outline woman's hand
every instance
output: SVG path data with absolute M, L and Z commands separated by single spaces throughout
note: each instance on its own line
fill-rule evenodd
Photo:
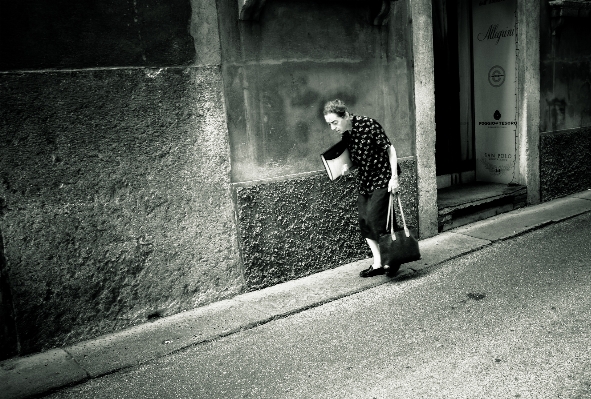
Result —
M 391 178 L 388 185 L 388 191 L 394 194 L 398 193 L 399 189 L 399 185 L 397 176 L 392 178 Z
M 350 174 L 350 170 L 348 165 L 346 164 L 345 163 L 342 167 L 342 171 L 341 171 L 343 176 L 348 176 L 346 175 Z

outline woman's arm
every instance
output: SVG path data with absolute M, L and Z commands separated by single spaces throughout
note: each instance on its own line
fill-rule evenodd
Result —
M 392 175 L 388 185 L 388 191 L 394 193 L 398 192 L 399 186 L 397 170 L 397 157 L 395 149 L 393 145 L 390 145 L 387 150 L 389 158 Z

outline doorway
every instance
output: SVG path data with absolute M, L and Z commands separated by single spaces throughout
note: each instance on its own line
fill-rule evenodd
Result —
M 484 193 L 468 203 L 466 195 L 457 190 L 451 194 L 461 199 L 450 204 L 442 202 L 446 189 L 436 189 L 439 181 L 446 177 L 441 168 L 449 167 L 441 162 L 441 149 L 437 157 L 434 156 L 437 138 L 440 147 L 444 138 L 460 147 L 460 161 L 451 165 L 459 164 L 461 173 L 456 180 L 463 185 L 470 180 L 476 181 L 476 152 L 473 132 L 476 126 L 474 112 L 471 101 L 461 108 L 456 126 L 460 126 L 460 133 L 447 135 L 442 127 L 434 128 L 435 91 L 439 97 L 443 89 L 434 85 L 434 46 L 441 37 L 434 34 L 433 18 L 448 22 L 447 12 L 443 14 L 440 6 L 434 7 L 434 0 L 419 0 L 409 2 L 413 24 L 413 45 L 416 124 L 416 157 L 423 162 L 417 162 L 420 237 L 429 237 L 437 234 L 436 225 L 440 232 L 458 225 L 449 222 L 454 221 L 456 209 L 470 210 L 481 208 L 483 204 L 509 195 L 514 198 L 513 209 L 526 204 L 540 203 L 539 160 L 539 87 L 535 84 L 524 84 L 523 82 L 539 82 L 539 65 L 540 3 L 516 2 L 515 19 L 520 28 L 516 33 L 520 51 L 516 55 L 517 60 L 516 69 L 520 78 L 517 82 L 516 95 L 518 102 L 517 136 L 515 140 L 516 158 L 515 178 L 513 183 L 486 183 L 496 185 L 501 189 L 498 196 Z M 470 32 L 467 41 L 473 36 L 468 28 L 472 25 L 470 9 L 473 5 L 462 3 L 468 0 L 458 0 L 458 53 L 463 49 L 470 50 L 472 46 L 460 45 L 462 38 L 460 29 Z M 462 84 L 468 82 L 473 88 L 474 84 L 471 78 L 459 79 L 458 103 L 465 101 L 466 96 Z M 461 70 L 472 57 L 458 56 L 458 66 Z M 481 217 L 505 211 L 509 208 L 499 205 Z M 525 192 L 513 194 L 504 192 L 508 188 L 524 188 Z M 432 19 L 424 19 L 425 9 L 432 9 Z M 466 76 L 464 72 L 458 71 L 458 76 Z M 436 67 L 439 74 L 440 61 Z M 490 4 L 501 4 L 504 2 L 494 2 Z M 463 131 L 470 133 L 462 136 Z M 451 9 L 446 1 L 446 8 Z M 438 175 L 436 180 L 431 177 Z
M 435 157 L 437 184 L 438 229 L 441 232 L 525 206 L 527 194 L 526 187 L 515 184 L 494 183 L 489 180 L 477 182 L 476 163 L 476 138 L 474 103 L 475 86 L 473 77 L 472 14 L 473 0 L 432 0 L 433 16 L 433 50 L 434 56 L 436 153 Z
M 474 182 L 475 171 L 473 114 L 472 97 L 473 89 L 471 53 L 471 2 L 467 0 L 432 0 L 433 16 L 434 76 L 435 81 L 436 165 L 437 189 Z

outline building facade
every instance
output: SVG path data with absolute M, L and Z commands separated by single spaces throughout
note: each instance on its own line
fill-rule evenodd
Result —
M 514 126 L 511 182 L 497 183 L 477 177 L 475 98 L 478 94 L 474 62 L 474 9 L 500 1 L 428 0 L 369 1 L 247 0 L 98 0 L 83 4 L 65 0 L 0 3 L 0 302 L 2 358 L 28 354 L 78 342 L 370 256 L 357 231 L 354 176 L 332 182 L 326 177 L 319 154 L 338 140 L 323 121 L 323 102 L 341 97 L 355 113 L 378 119 L 398 151 L 406 219 L 425 239 L 453 225 L 441 220 L 444 194 L 471 187 L 518 187 L 523 203 L 533 204 L 591 188 L 591 170 L 587 160 L 591 152 L 591 41 L 581 39 L 589 36 L 589 1 L 515 0 L 511 26 L 485 29 L 483 37 L 513 41 L 515 115 L 508 126 Z M 514 197 L 511 204 L 492 202 L 478 217 L 519 207 Z M 502 79 L 498 69 L 489 68 L 487 79 Z

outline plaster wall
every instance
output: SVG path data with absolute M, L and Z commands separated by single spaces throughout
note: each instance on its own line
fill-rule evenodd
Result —
M 216 6 L 214 1 L 153 0 L 85 2 L 57 1 L 2 2 L 0 46 L 0 235 L 3 239 L 2 306 L 10 292 L 14 313 L 13 322 L 19 341 L 2 340 L 20 355 L 73 343 L 235 295 L 244 289 L 230 187 L 230 158 L 220 61 Z
M 234 182 L 244 182 L 285 176 L 299 173 L 323 170 L 319 154 L 340 139 L 329 131 L 322 114 L 322 108 L 327 99 L 342 98 L 353 113 L 370 116 L 376 119 L 382 124 L 401 157 L 412 156 L 414 151 L 409 98 L 409 79 L 407 42 L 408 18 L 404 2 L 394 2 L 387 25 L 375 26 L 370 23 L 373 3 L 290 0 L 266 2 L 258 21 L 237 21 L 237 3 L 231 0 L 219 0 L 222 53 L 232 159 L 232 178 Z
M 591 16 L 553 18 L 550 6 L 546 2 L 542 2 L 541 16 L 540 67 L 540 132 L 560 131 L 564 130 L 591 126 L 591 42 L 589 32 L 589 24 L 591 20 Z
M 590 18 L 588 8 L 582 8 L 578 16 L 565 16 L 558 18 L 546 1 L 542 3 L 541 11 L 540 70 L 540 182 L 541 200 L 546 201 L 591 188 L 591 170 L 589 166 L 589 158 L 591 154 L 591 42 L 589 32 Z
M 406 1 L 392 2 L 387 24 L 378 26 L 371 23 L 376 2 L 287 0 L 266 2 L 257 21 L 237 21 L 237 1 L 219 0 L 223 71 L 232 159 L 232 181 L 235 192 L 241 254 L 247 289 L 257 289 L 371 256 L 368 247 L 359 235 L 356 206 L 357 190 L 353 177 L 330 183 L 325 172 L 319 154 L 341 139 L 326 126 L 322 111 L 325 102 L 335 98 L 344 99 L 352 113 L 373 117 L 381 123 L 397 151 L 403 171 L 404 198 L 410 224 L 417 227 L 417 191 L 411 85 L 412 81 L 409 18 Z
M 1 5 L 0 22 L 0 70 L 36 70 L 48 68 L 66 68 L 70 69 L 96 67 L 190 65 L 196 57 L 194 41 L 188 30 L 192 12 L 192 3 L 187 0 L 173 0 L 165 2 L 158 0 L 97 0 L 82 2 L 67 0 L 31 0 L 26 2 L 3 1 Z M 208 2 L 195 0 L 196 5 Z

